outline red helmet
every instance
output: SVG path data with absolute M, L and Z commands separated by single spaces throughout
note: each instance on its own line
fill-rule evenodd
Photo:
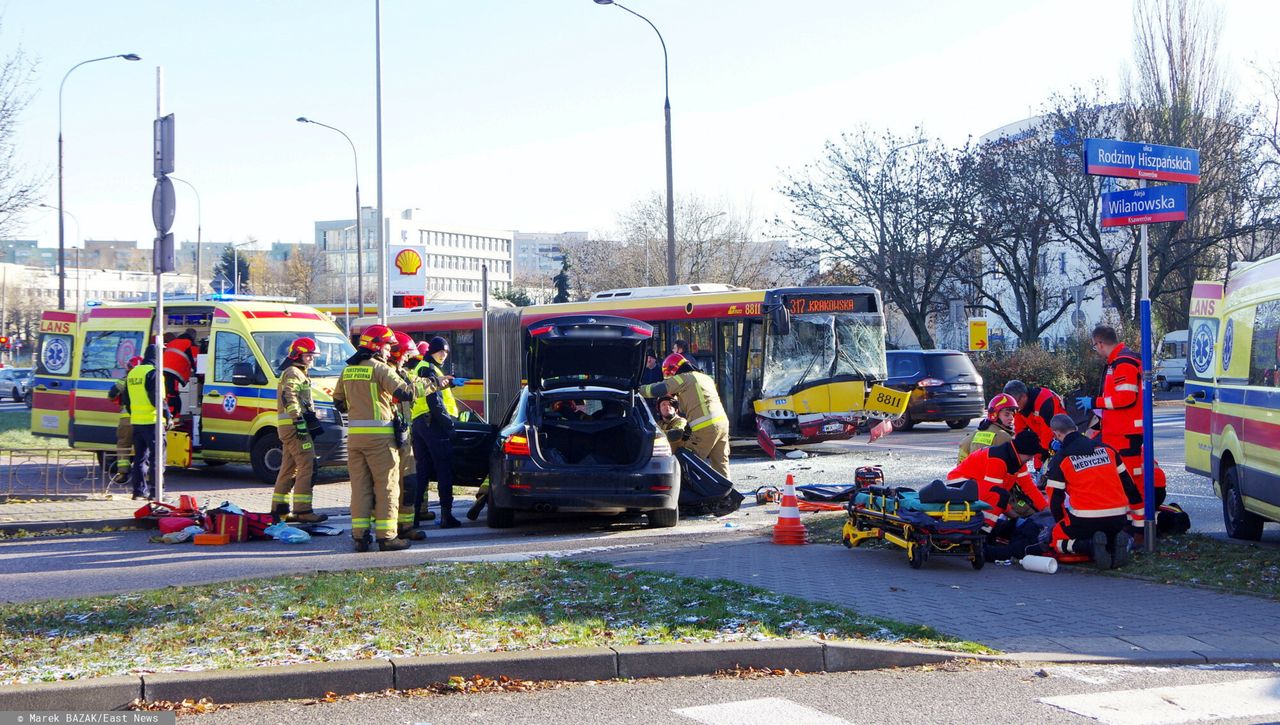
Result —
M 1019 407 L 1016 400 L 1010 395 L 1006 393 L 999 393 L 991 399 L 988 405 L 988 417 L 994 420 L 1000 411 L 1007 409 L 1013 409 L 1015 410 Z
M 394 341 L 391 350 L 391 359 L 397 362 L 401 361 L 412 351 L 416 352 L 416 347 L 411 337 L 406 333 L 399 331 L 393 331 Z
M 394 344 L 395 340 L 394 333 L 386 326 L 379 324 L 374 324 L 365 329 L 360 335 L 359 340 L 359 347 L 375 352 L 379 351 L 385 346 Z
M 662 367 L 662 372 L 665 377 L 670 377 L 676 374 L 682 365 L 687 364 L 686 358 L 682 355 L 678 353 L 672 353 L 663 360 Z
M 289 349 L 288 357 L 292 359 L 298 359 L 303 354 L 314 354 L 317 350 L 317 345 L 314 339 L 306 337 L 301 337 L 292 342 Z
M 429 348 L 429 344 L 425 341 L 418 341 L 416 347 L 417 345 L 418 356 L 424 358 L 428 355 Z
M 134 356 L 129 358 L 126 364 L 126 370 L 131 370 L 135 367 L 143 362 L 142 358 L 138 356 Z

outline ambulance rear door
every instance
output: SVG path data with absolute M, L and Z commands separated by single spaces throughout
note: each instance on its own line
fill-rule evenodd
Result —
M 1185 387 L 1185 466 L 1187 471 L 1212 478 L 1212 444 L 1210 436 L 1210 426 L 1213 403 L 1216 396 L 1215 372 L 1223 367 L 1218 363 L 1222 349 L 1219 344 L 1223 301 L 1223 284 L 1219 282 L 1196 281 L 1193 286 L 1187 337 L 1188 341 Z
M 120 406 L 106 396 L 115 382 L 125 377 L 127 364 L 130 358 L 143 355 L 147 338 L 152 328 L 153 308 L 138 306 L 122 307 L 95 307 L 82 325 L 79 369 L 71 421 L 71 443 L 75 448 L 112 449 L 116 446 L 116 429 L 120 415 Z
M 37 435 L 67 437 L 69 414 L 73 397 L 77 342 L 77 320 L 75 312 L 47 310 L 41 316 L 35 354 L 35 370 L 32 388 L 31 432 Z

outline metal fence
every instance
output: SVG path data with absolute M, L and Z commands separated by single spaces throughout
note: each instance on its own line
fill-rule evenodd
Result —
M 0 448 L 0 479 L 3 483 L 0 493 L 10 499 L 53 497 L 80 495 L 100 496 L 112 493 L 128 493 L 128 483 L 113 483 L 118 455 L 116 451 L 89 451 L 64 448 L 38 449 L 16 449 Z

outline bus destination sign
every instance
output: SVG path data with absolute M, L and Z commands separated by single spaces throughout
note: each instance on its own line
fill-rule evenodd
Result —
M 867 299 L 855 297 L 786 297 L 787 310 L 794 315 L 845 312 L 868 312 Z

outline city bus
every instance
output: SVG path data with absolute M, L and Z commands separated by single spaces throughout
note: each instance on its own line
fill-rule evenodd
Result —
M 489 406 L 504 412 L 518 390 L 524 331 L 538 321 L 559 315 L 606 314 L 628 317 L 649 323 L 654 329 L 653 352 L 660 364 L 676 340 L 686 340 L 691 361 L 715 380 L 734 434 L 767 437 L 775 444 L 787 445 L 850 438 L 868 418 L 884 420 L 900 416 L 908 397 L 879 385 L 886 377 L 884 314 L 880 294 L 873 288 L 856 286 L 800 287 L 754 290 L 715 283 L 605 290 L 579 302 L 490 310 L 491 373 L 502 392 L 490 390 L 488 407 L 483 398 L 482 312 L 476 303 L 436 304 L 433 310 L 392 315 L 386 324 L 421 341 L 439 335 L 449 340 L 454 375 L 470 379 L 456 394 L 463 404 L 482 417 Z M 368 316 L 352 323 L 353 335 L 376 321 Z

